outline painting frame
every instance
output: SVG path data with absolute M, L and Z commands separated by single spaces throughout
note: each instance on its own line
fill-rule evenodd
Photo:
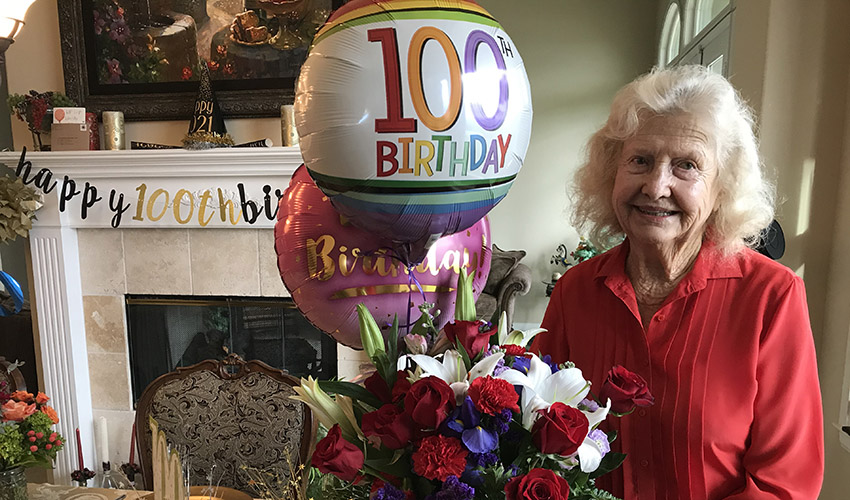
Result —
M 198 82 L 178 82 L 158 84 L 132 84 L 132 91 L 119 93 L 99 91 L 105 86 L 92 81 L 91 61 L 93 52 L 92 35 L 86 36 L 84 0 L 63 0 L 58 3 L 61 51 L 66 94 L 89 112 L 122 111 L 127 121 L 153 121 L 190 119 L 197 94 Z M 297 77 L 287 78 L 268 78 L 260 85 L 257 80 L 213 81 L 213 88 L 225 118 L 248 118 L 279 117 L 281 104 L 293 104 Z M 332 10 L 342 5 L 343 0 L 332 0 Z M 145 88 L 156 85 L 161 88 L 155 90 Z M 269 88 L 272 83 L 277 84 Z

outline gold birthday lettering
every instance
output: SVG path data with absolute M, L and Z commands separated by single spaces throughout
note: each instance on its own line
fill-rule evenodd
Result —
M 333 236 L 329 235 L 323 235 L 316 240 L 308 238 L 306 243 L 307 247 L 307 257 L 309 277 L 311 279 L 317 278 L 321 281 L 326 281 L 333 277 L 335 270 L 335 265 L 333 260 L 329 255 L 334 248 L 335 244 L 335 240 Z M 318 258 L 321 258 L 322 266 L 321 270 L 318 269 Z M 317 250 L 321 243 L 321 251 Z

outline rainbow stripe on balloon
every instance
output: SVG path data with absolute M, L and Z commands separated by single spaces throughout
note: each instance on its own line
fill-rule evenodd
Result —
M 310 170 L 311 176 L 322 191 L 329 197 L 335 208 L 359 226 L 369 228 L 382 237 L 397 241 L 415 241 L 430 235 L 451 234 L 470 226 L 483 217 L 500 201 L 504 198 L 516 176 L 514 175 L 489 181 L 476 180 L 456 181 L 405 181 L 375 180 L 364 186 L 364 181 L 328 176 Z M 380 231 L 384 227 L 389 228 L 387 232 Z
M 431 0 L 353 0 L 337 9 L 315 36 L 313 41 L 313 45 L 334 33 L 347 28 L 379 22 L 406 19 L 441 19 L 470 21 L 480 24 L 501 28 L 498 22 L 484 9 L 474 2 L 466 0 L 442 0 L 438 2 Z

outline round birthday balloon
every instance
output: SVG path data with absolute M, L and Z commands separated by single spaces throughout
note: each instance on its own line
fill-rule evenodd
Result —
M 488 219 L 483 218 L 466 230 L 440 239 L 432 245 L 421 264 L 409 268 L 395 255 L 389 242 L 376 239 L 374 235 L 346 222 L 316 185 L 302 165 L 295 173 L 281 201 L 275 231 L 275 246 L 280 274 L 296 305 L 309 321 L 341 343 L 354 348 L 361 348 L 356 304 L 363 302 L 381 325 L 389 325 L 397 314 L 401 325 L 415 322 L 420 314 L 418 306 L 424 302 L 434 303 L 441 312 L 434 322 L 439 329 L 454 316 L 457 277 L 461 270 L 474 274 L 473 291 L 476 299 L 485 285 L 490 270 L 491 246 Z
M 302 155 L 313 179 L 332 201 L 335 208 L 355 224 L 383 238 L 397 242 L 426 242 L 470 227 L 504 198 L 520 169 L 528 146 L 533 115 L 528 81 L 520 54 L 510 37 L 487 11 L 469 0 L 353 0 L 337 10 L 317 34 L 296 86 L 295 117 Z

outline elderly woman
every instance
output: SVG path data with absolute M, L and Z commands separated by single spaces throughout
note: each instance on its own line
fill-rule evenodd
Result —
M 703 68 L 691 66 L 652 71 L 623 88 L 615 97 L 607 123 L 589 140 L 587 162 L 577 171 L 574 222 L 600 241 L 626 236 L 614 249 L 570 269 L 556 285 L 542 325 L 548 331 L 537 340 L 533 350 L 552 354 L 554 362 L 574 361 L 598 390 L 611 366 L 622 365 L 644 377 L 656 402 L 613 424 L 620 435 L 613 447 L 629 455 L 623 467 L 604 478 L 604 487 L 626 499 L 817 499 L 823 475 L 822 414 L 815 355 L 803 281 L 790 270 L 750 249 L 773 218 L 773 190 L 762 173 L 750 111 L 727 80 Z

